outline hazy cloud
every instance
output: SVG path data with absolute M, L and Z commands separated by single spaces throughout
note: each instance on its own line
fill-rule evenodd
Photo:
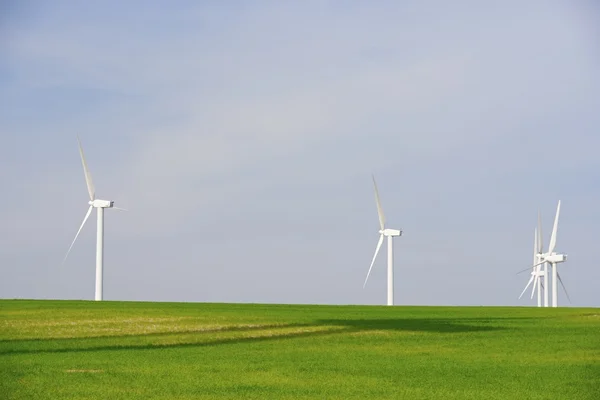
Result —
M 85 212 L 87 197 L 74 135 L 81 135 L 99 195 L 131 210 L 127 213 L 107 212 L 105 295 L 109 299 L 379 304 L 385 301 L 385 260 L 379 259 L 366 290 L 361 288 L 377 238 L 377 220 L 369 174 L 376 173 L 390 226 L 404 229 L 405 235 L 395 242 L 398 304 L 534 304 L 517 298 L 528 277 L 513 274 L 527 266 L 538 207 L 542 209 L 547 235 L 558 198 L 564 200 L 558 248 L 570 255 L 561 272 L 575 305 L 599 305 L 592 283 L 598 276 L 588 249 L 595 237 L 598 171 L 599 81 L 592 20 L 598 9 L 585 3 L 539 2 L 506 2 L 493 7 L 470 1 L 456 3 L 264 2 L 248 5 L 184 2 L 172 6 L 144 3 L 78 5 L 71 2 L 21 3 L 5 23 L 0 64 L 0 130 L 5 145 L 0 151 L 0 177 L 7 194 L 2 212 L 1 297 L 93 298 L 95 222 L 91 220 L 62 270 L 58 265 Z

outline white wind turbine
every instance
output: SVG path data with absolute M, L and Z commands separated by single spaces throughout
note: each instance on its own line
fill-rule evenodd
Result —
M 97 237 L 96 260 L 96 270 L 95 301 L 101 301 L 103 297 L 103 265 L 104 243 L 104 208 L 113 208 L 125 211 L 124 209 L 114 207 L 114 201 L 97 199 L 95 196 L 95 191 L 90 172 L 87 165 L 81 143 L 78 136 L 79 150 L 84 171 L 86 183 L 90 200 L 88 203 L 90 205 L 82 223 L 77 232 L 74 239 L 69 248 L 62 263 L 65 262 L 77 238 L 90 215 L 93 209 L 97 208 Z
M 571 301 L 557 269 L 557 264 L 565 262 L 567 259 L 567 254 L 557 254 L 555 251 L 557 236 L 557 231 L 561 202 L 559 200 L 549 245 L 548 252 L 541 255 L 540 263 L 550 263 L 552 270 L 552 307 L 558 307 L 558 283 L 559 281 L 569 301 Z
M 545 306 L 548 306 L 548 296 L 547 292 L 548 284 L 548 275 L 546 265 L 548 262 L 552 268 L 552 307 L 558 307 L 558 283 L 559 281 L 568 299 L 570 300 L 568 293 L 557 270 L 557 264 L 565 262 L 567 259 L 567 254 L 559 254 L 555 252 L 557 237 L 558 222 L 559 218 L 561 202 L 559 200 L 548 250 L 549 251 L 543 253 L 541 241 L 541 233 L 539 233 L 539 244 L 538 251 L 536 254 L 537 259 L 533 266 L 538 272 L 540 266 L 544 264 L 544 269 L 543 273 L 544 279 L 544 296 Z M 538 227 L 541 232 L 541 223 L 538 216 Z M 534 284 L 532 295 L 536 285 Z
M 544 269 L 542 272 L 540 262 L 543 244 L 542 241 L 542 235 L 538 234 L 538 230 L 541 231 L 541 221 L 538 215 L 538 228 L 535 229 L 534 234 L 534 241 L 533 264 L 530 278 L 526 286 L 520 295 L 519 300 L 533 281 L 534 285 L 532 291 L 531 298 L 533 298 L 537 285 L 537 303 L 538 307 L 542 307 L 542 288 L 544 291 L 544 307 L 548 307 L 548 290 L 546 268 L 546 263 L 544 263 Z M 541 278 L 544 277 L 545 282 L 542 285 Z
M 393 237 L 402 235 L 402 231 L 400 230 L 385 228 L 385 217 L 381 206 L 378 189 L 373 175 L 373 181 L 380 227 L 380 235 L 372 261 L 366 278 L 363 287 L 365 287 L 376 258 L 381 247 L 385 236 L 387 237 L 387 248 L 388 252 L 387 263 L 387 280 L 388 278 L 387 304 L 390 306 L 394 304 L 394 292 L 393 269 Z

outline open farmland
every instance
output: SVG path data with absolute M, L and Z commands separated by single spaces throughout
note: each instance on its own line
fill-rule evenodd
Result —
M 495 307 L 401 307 L 117 302 L 1 300 L 0 305 L 0 392 L 3 399 L 307 399 L 433 399 L 600 399 L 600 309 Z

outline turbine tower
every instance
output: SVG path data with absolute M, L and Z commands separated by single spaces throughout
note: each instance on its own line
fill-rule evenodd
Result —
M 394 290 L 393 267 L 393 237 L 402 236 L 402 231 L 400 230 L 385 228 L 385 217 L 381 205 L 377 185 L 374 176 L 372 176 L 374 187 L 377 209 L 379 219 L 380 227 L 379 231 L 380 235 L 372 261 L 366 278 L 363 287 L 365 287 L 376 258 L 384 240 L 384 236 L 387 237 L 387 249 L 388 253 L 387 262 L 387 305 L 389 306 L 394 305 Z
M 95 295 L 95 300 L 100 302 L 103 298 L 103 266 L 104 244 L 104 208 L 113 208 L 125 211 L 126 210 L 114 207 L 114 201 L 97 199 L 95 195 L 95 190 L 89 169 L 87 164 L 79 137 L 77 137 L 80 155 L 83 167 L 88 193 L 90 198 L 88 210 L 79 229 L 64 258 L 63 263 L 65 262 L 70 252 L 82 229 L 94 208 L 97 210 L 97 231 L 96 254 L 96 272 Z

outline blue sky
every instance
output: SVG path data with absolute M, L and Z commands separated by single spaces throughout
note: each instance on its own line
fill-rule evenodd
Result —
M 563 200 L 557 249 L 570 257 L 559 269 L 575 306 L 600 306 L 595 284 L 600 278 L 594 254 L 600 217 L 599 108 L 598 6 L 588 1 L 507 1 L 493 5 L 475 1 L 381 2 L 354 1 L 144 2 L 8 1 L 0 14 L 0 175 L 5 203 L 0 212 L 0 298 L 94 298 L 95 219 L 89 221 L 64 266 L 59 265 L 86 211 L 87 194 L 75 136 L 81 137 L 98 194 L 130 212 L 107 211 L 104 298 L 113 300 L 200 301 L 357 304 L 385 304 L 385 259 L 378 259 L 366 289 L 361 288 L 378 238 L 378 224 L 370 174 L 375 173 L 389 226 L 405 232 L 396 242 L 396 303 L 450 305 L 534 305 L 533 301 L 517 298 L 529 276 L 514 273 L 529 266 L 538 208 L 542 213 L 547 244 L 557 200 Z

